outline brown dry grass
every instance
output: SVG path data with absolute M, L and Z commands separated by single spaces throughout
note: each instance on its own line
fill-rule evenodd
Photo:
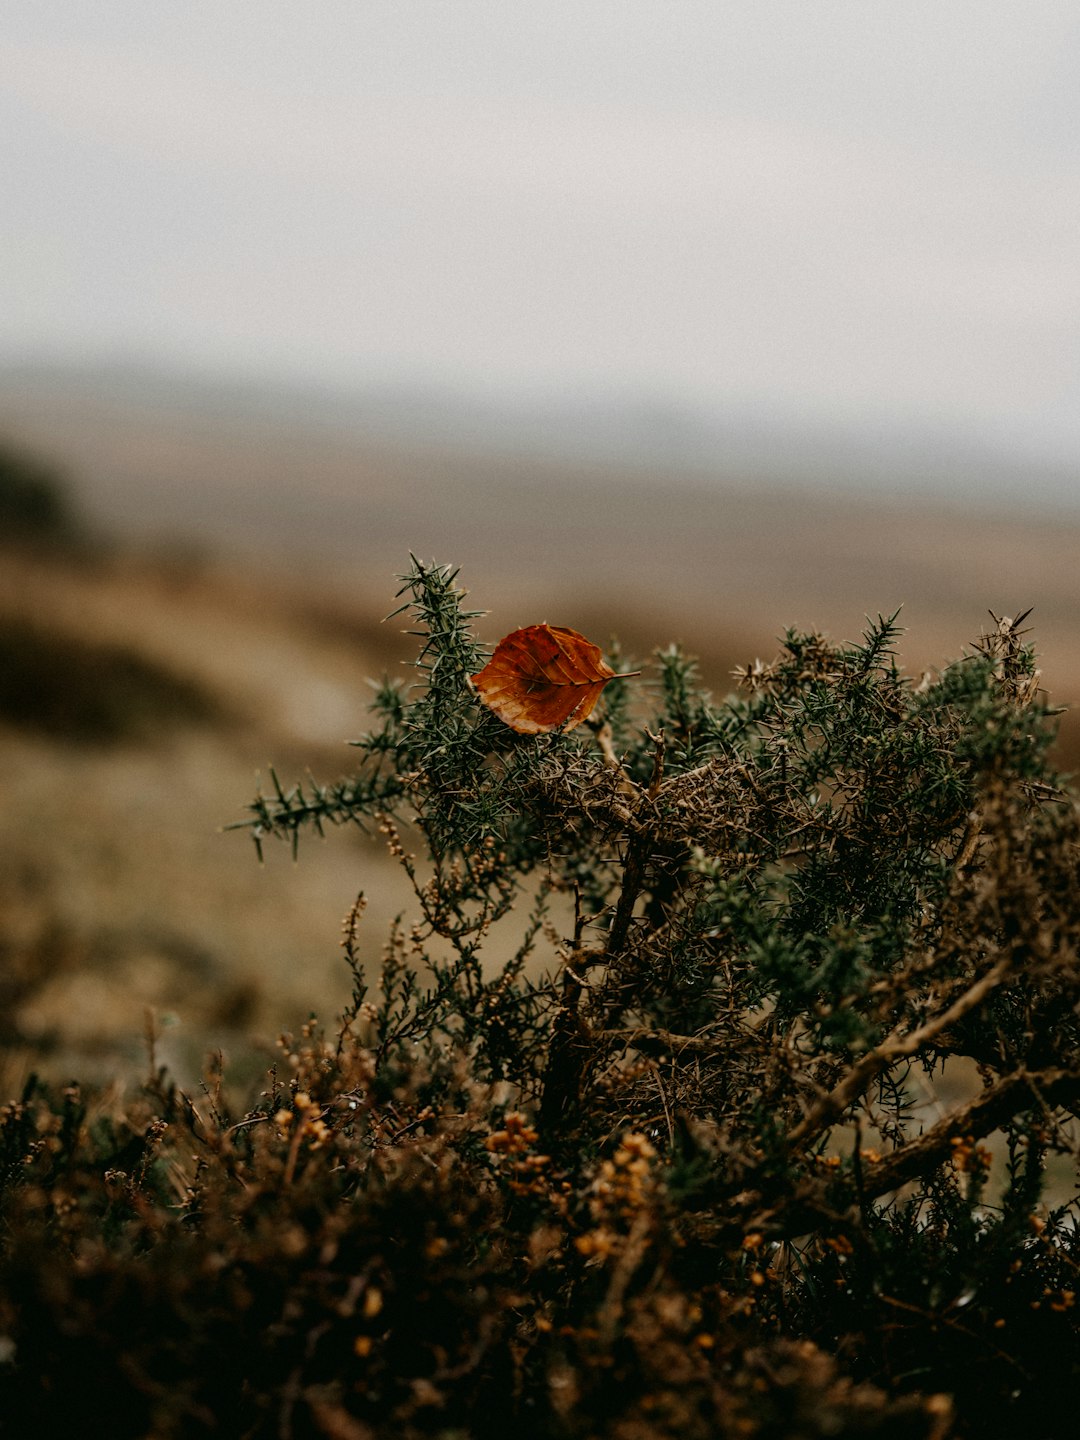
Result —
M 60 636 L 72 650 L 117 644 L 212 700 L 209 716 L 159 724 L 154 734 L 99 740 L 37 732 L 32 726 L 0 725 L 0 763 L 5 801 L 0 809 L 0 849 L 9 859 L 0 882 L 0 945 L 5 963 L 7 1065 L 17 1071 L 43 1055 L 50 1071 L 98 1075 L 141 1065 L 146 1010 L 179 1020 L 163 1030 L 162 1055 L 189 1077 L 198 1071 L 204 1049 L 223 1046 L 236 1054 L 317 1006 L 332 1015 L 348 992 L 337 949 L 341 918 L 361 884 L 372 889 L 377 926 L 393 908 L 396 873 L 360 837 L 341 836 L 297 865 L 274 846 L 261 869 L 245 836 L 220 831 L 237 817 L 271 760 L 290 778 L 307 764 L 331 777 L 349 763 L 343 741 L 362 730 L 366 677 L 382 667 L 377 633 L 363 647 L 310 617 L 285 589 L 201 570 L 177 574 L 141 561 L 118 559 L 91 565 L 6 552 L 0 562 L 0 617 L 31 618 L 39 633 Z

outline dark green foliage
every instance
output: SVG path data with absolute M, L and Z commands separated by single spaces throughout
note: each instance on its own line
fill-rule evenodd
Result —
M 414 564 L 402 591 L 420 653 L 415 687 L 380 689 L 354 774 L 337 785 L 275 790 L 252 806 L 256 842 L 346 823 L 376 828 L 414 884 L 416 913 L 369 941 L 358 900 L 343 941 L 355 991 L 336 1037 L 310 1026 L 284 1052 L 256 1106 L 233 1119 L 214 1080 L 196 1105 L 155 1080 L 144 1097 L 113 1117 L 82 1114 L 82 1098 L 32 1091 L 4 1117 L 4 1307 L 16 1360 L 0 1369 L 0 1399 L 57 1416 L 55 1376 L 71 1375 L 110 1435 L 466 1436 L 591 1437 L 1071 1435 L 1080 1391 L 1074 1174 L 1080 1093 L 1080 829 L 1076 805 L 1047 768 L 1053 728 L 1018 621 L 1001 619 L 965 658 L 915 685 L 893 663 L 896 617 L 878 619 L 857 646 L 790 632 L 776 661 L 741 673 L 740 695 L 716 706 L 678 651 L 662 652 L 652 681 L 608 686 L 604 714 L 570 735 L 517 736 L 478 703 L 468 680 L 485 662 L 452 570 Z M 933 1093 L 942 1078 L 962 1095 L 947 1107 Z

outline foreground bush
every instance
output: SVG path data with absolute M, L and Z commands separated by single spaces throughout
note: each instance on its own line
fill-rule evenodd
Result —
M 376 826 L 414 884 L 417 909 L 385 941 L 364 936 L 362 896 L 345 926 L 354 997 L 340 1025 L 289 1037 L 254 1107 L 232 1115 L 217 1077 L 192 1101 L 159 1076 L 125 1106 L 32 1084 L 3 1114 L 0 1402 L 45 1433 L 67 1429 L 74 1396 L 83 1434 L 380 1437 L 586 1437 L 1071 1435 L 1080 1382 L 1075 1297 L 1079 1249 L 1071 1184 L 1080 1089 L 1078 815 L 1046 765 L 1052 727 L 1019 626 L 1006 619 L 963 660 L 914 685 L 893 664 L 894 622 L 881 620 L 856 647 L 791 632 L 774 664 L 747 667 L 738 698 L 713 706 L 680 653 L 661 653 L 654 681 L 610 683 L 603 715 L 570 734 L 519 736 L 479 704 L 469 680 L 485 663 L 452 571 L 415 565 L 403 593 L 420 645 L 418 686 L 382 686 L 354 775 L 332 787 L 279 788 L 252 807 L 256 842 L 340 823 Z M 932 1094 L 941 1073 L 967 1094 L 946 1113 Z

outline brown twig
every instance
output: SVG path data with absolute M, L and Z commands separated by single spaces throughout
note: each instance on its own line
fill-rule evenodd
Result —
M 967 1104 L 952 1112 L 916 1139 L 864 1169 L 864 1192 L 870 1199 L 896 1189 L 932 1168 L 948 1155 L 954 1138 L 967 1135 L 977 1140 L 999 1128 L 1016 1114 L 1032 1104 L 1049 1107 L 1080 1099 L 1080 1076 L 1059 1068 L 1034 1073 L 1018 1070 L 1004 1078 Z
M 794 1147 L 812 1139 L 841 1116 L 846 1108 L 860 1096 L 873 1079 L 897 1060 L 915 1054 L 943 1031 L 955 1024 L 979 1005 L 1005 978 L 1012 966 L 1012 956 L 1006 955 L 976 981 L 950 1006 L 914 1031 L 902 1034 L 895 1031 L 859 1061 L 837 1085 L 814 1105 L 789 1135 L 789 1144 Z

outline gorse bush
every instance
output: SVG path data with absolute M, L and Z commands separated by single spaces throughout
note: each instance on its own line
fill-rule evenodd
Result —
M 289 1036 L 255 1106 L 233 1115 L 218 1076 L 192 1101 L 159 1074 L 125 1108 L 32 1084 L 4 1113 L 3 1401 L 59 1430 L 71 1393 L 109 1436 L 502 1436 L 510 1425 L 525 1437 L 1071 1435 L 1079 1392 L 1074 1120 L 1080 1106 L 1080 833 L 1077 806 L 1048 768 L 1053 727 L 1019 623 L 1004 618 L 959 661 L 914 683 L 895 666 L 896 617 L 875 622 L 857 646 L 790 632 L 775 662 L 740 671 L 738 696 L 714 705 L 681 652 L 661 652 L 650 677 L 610 682 L 599 712 L 572 733 L 519 736 L 479 702 L 470 679 L 486 662 L 453 570 L 414 563 L 401 592 L 419 648 L 415 685 L 382 685 L 351 776 L 334 785 L 276 786 L 251 807 L 256 844 L 348 824 L 377 830 L 414 885 L 415 907 L 385 939 L 365 935 L 362 895 L 345 924 L 354 995 L 338 1025 Z

